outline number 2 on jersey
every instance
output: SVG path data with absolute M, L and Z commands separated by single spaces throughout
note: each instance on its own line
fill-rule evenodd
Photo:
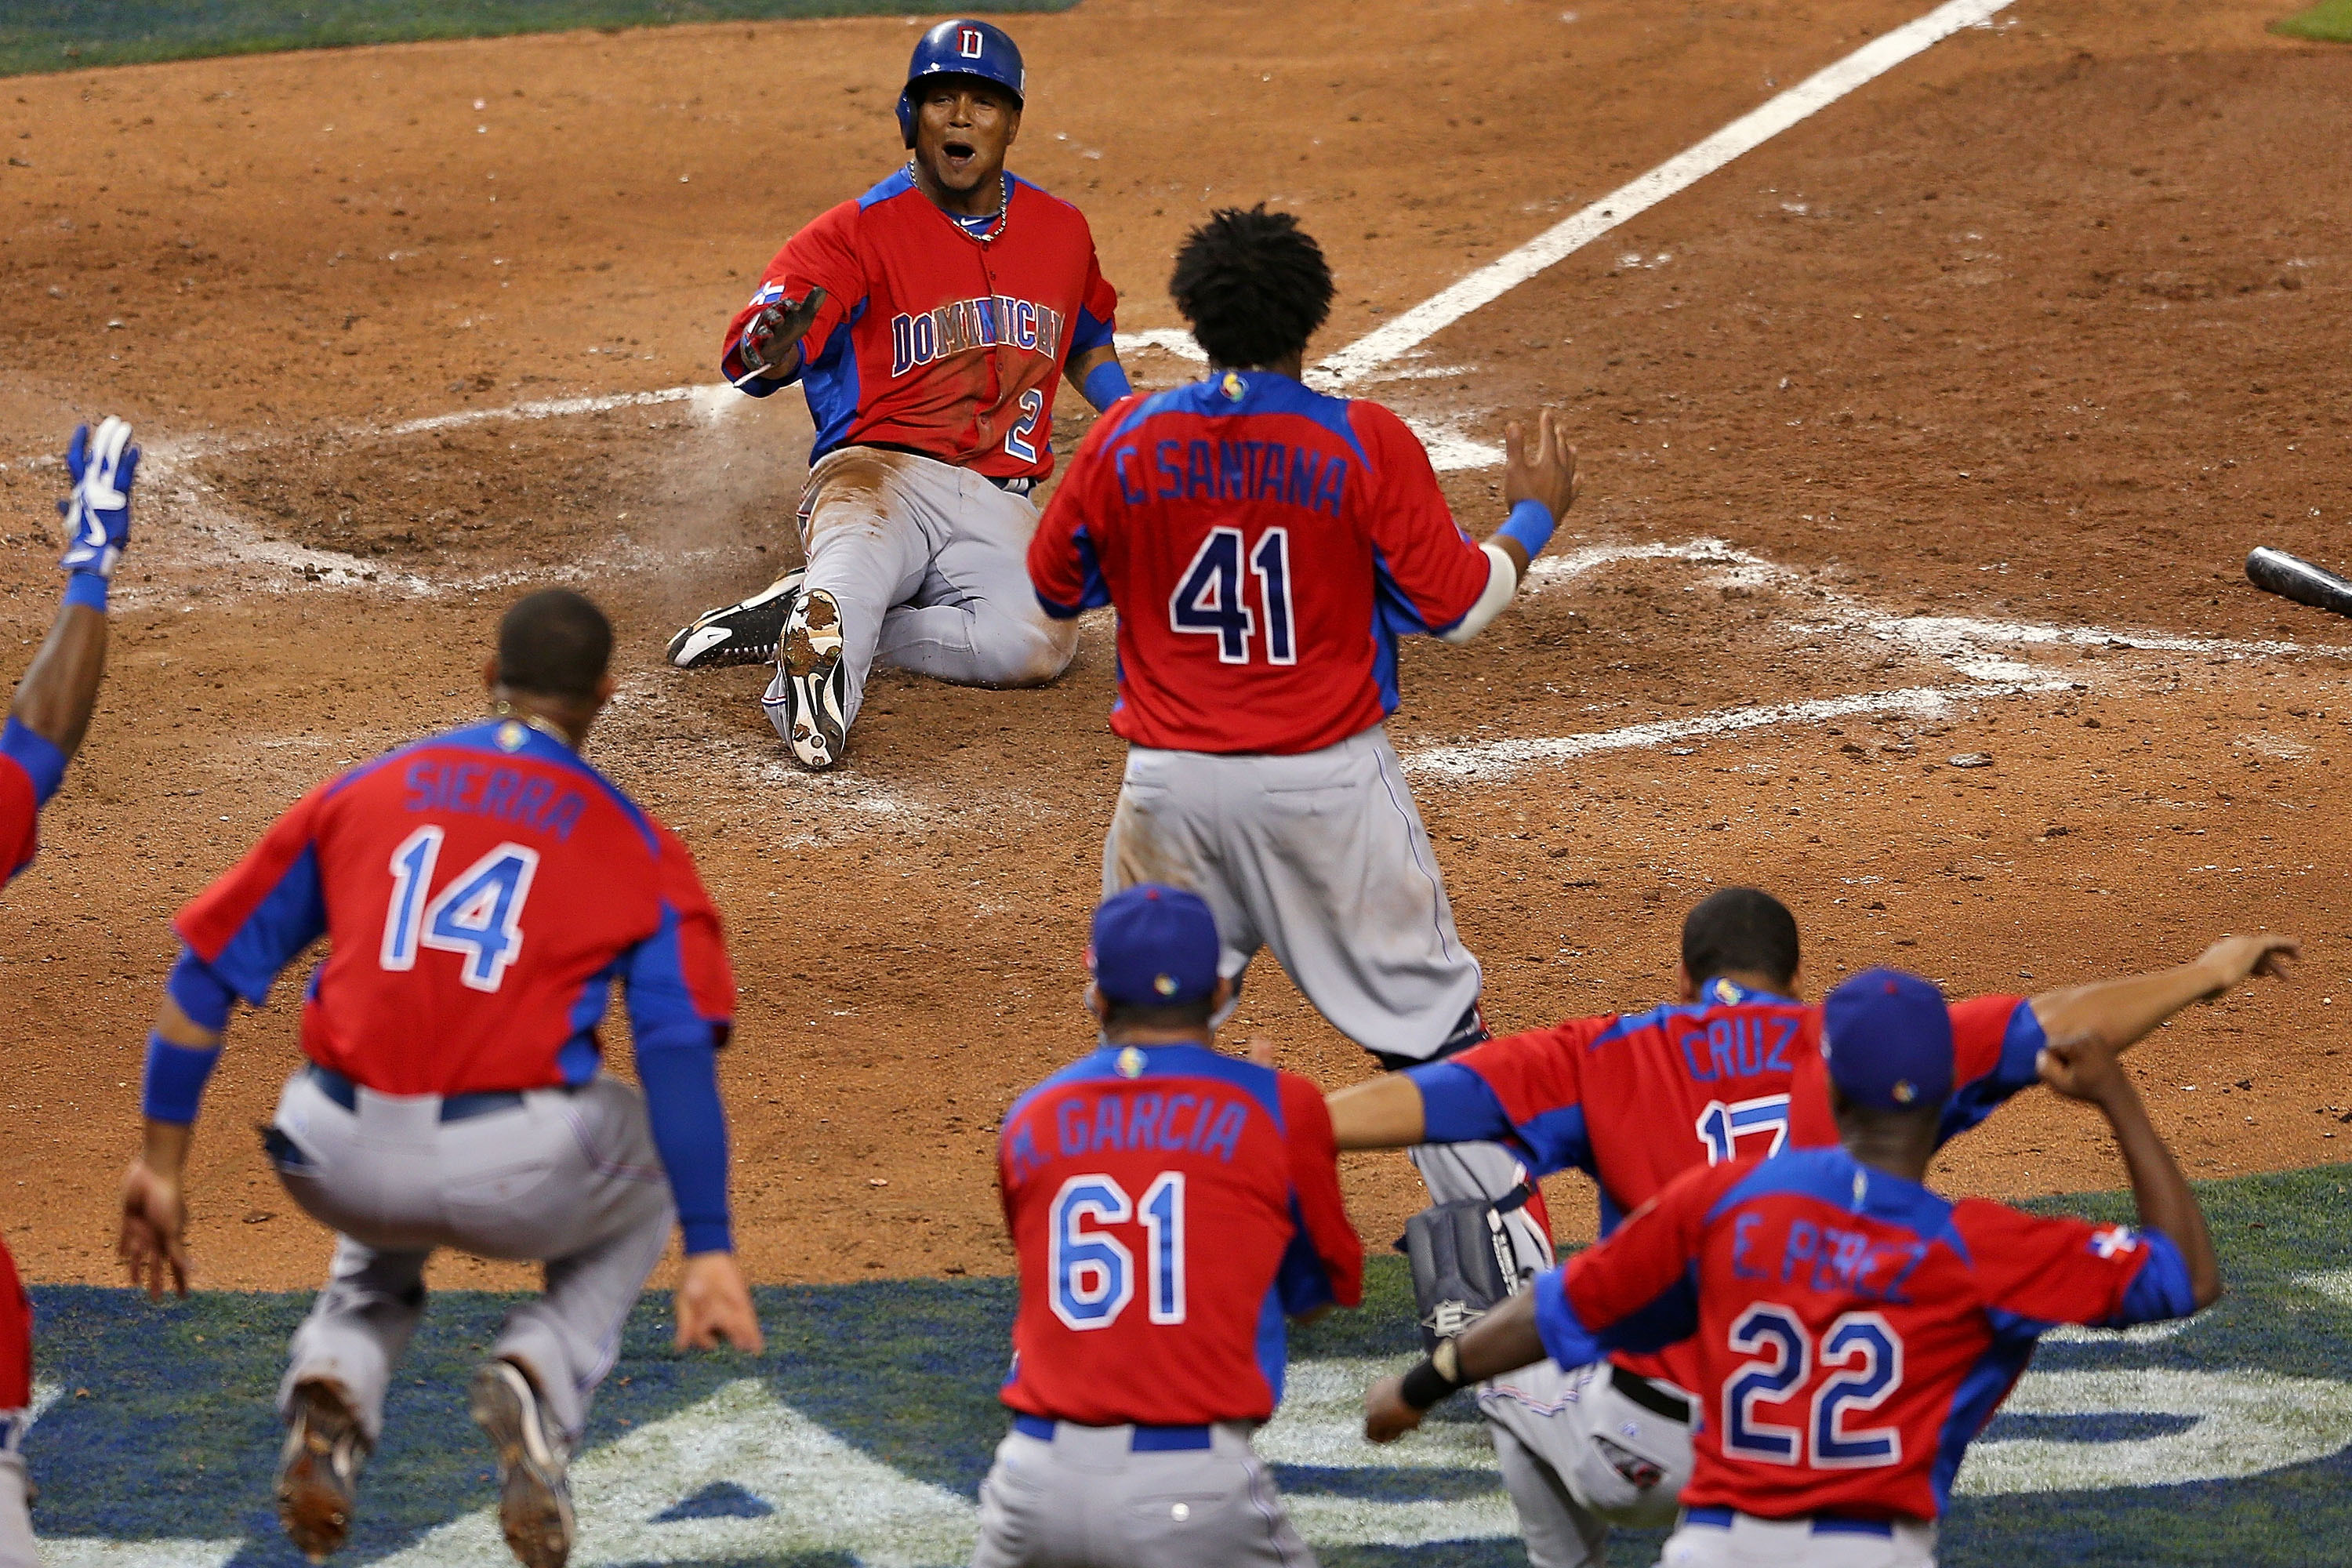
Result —
M 1178 632 L 1218 636 L 1220 662 L 1230 664 L 1251 663 L 1251 641 L 1259 623 L 1243 596 L 1242 570 L 1245 541 L 1241 529 L 1222 525 L 1213 529 L 1195 553 L 1170 600 L 1171 626 Z M 1268 663 L 1284 667 L 1297 664 L 1286 528 L 1268 528 L 1247 560 L 1265 611 L 1265 657 Z
M 392 890 L 380 952 L 380 965 L 388 972 L 414 970 L 420 949 L 454 952 L 465 958 L 459 976 L 467 988 L 496 993 L 525 941 L 520 921 L 539 861 L 537 850 L 509 842 L 500 844 L 454 878 L 437 894 L 429 896 L 445 831 L 439 825 L 425 825 L 405 837 L 391 857 Z
M 1031 438 L 1043 415 L 1044 400 L 1042 391 L 1032 389 L 1024 393 L 1018 401 L 1023 416 L 1005 436 L 1003 445 L 1007 453 L 1025 462 L 1034 462 L 1038 457 Z
M 1147 1188 L 1139 1203 L 1134 1202 L 1118 1181 L 1108 1175 L 1078 1175 L 1066 1180 L 1050 1206 L 1049 1267 L 1055 1315 L 1067 1327 L 1081 1331 L 1107 1328 L 1116 1321 L 1131 1302 L 1135 1289 L 1135 1258 L 1127 1245 L 1100 1227 L 1140 1221 L 1145 1232 L 1146 1301 L 1149 1321 L 1155 1324 L 1181 1324 L 1186 1321 L 1186 1242 L 1184 1175 L 1172 1171 L 1160 1173 Z

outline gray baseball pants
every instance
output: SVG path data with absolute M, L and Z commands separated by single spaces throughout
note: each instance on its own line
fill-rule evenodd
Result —
M 1675 1522 L 1677 1499 L 1693 1466 L 1690 1426 L 1635 1403 L 1613 1386 L 1608 1363 L 1564 1370 L 1548 1360 L 1481 1384 L 1476 1396 L 1494 1441 L 1500 1470 L 1519 1518 L 1530 1568 L 1599 1568 L 1607 1562 L 1606 1541 L 1610 1525 L 1655 1529 Z M 1626 1472 L 1645 1468 L 1657 1478 L 1645 1486 Z
M 1378 724 L 1329 747 L 1299 755 L 1223 754 L 1132 747 L 1104 853 L 1104 895 L 1146 881 L 1164 882 L 1195 890 L 1210 906 L 1222 938 L 1221 973 L 1237 984 L 1261 947 L 1268 948 L 1307 1001 L 1337 1028 L 1368 1050 L 1419 1060 L 1434 1057 L 1478 1002 L 1481 968 L 1459 939 L 1433 849 L 1384 727 Z M 1423 1145 L 1411 1153 L 1434 1199 L 1505 1198 L 1524 1176 L 1518 1159 L 1498 1144 Z M 1550 1266 L 1549 1241 L 1522 1208 L 1506 1218 L 1523 1274 Z
M 1699 1523 L 1685 1518 L 1666 1542 L 1657 1568 L 1934 1568 L 1937 1531 L 1933 1524 L 1914 1521 L 1884 1526 L 1885 1533 L 1808 1520 L 1777 1521 L 1734 1513 L 1727 1524 Z
M 1316 1559 L 1287 1520 L 1268 1471 L 1251 1448 L 1249 1426 L 1233 1422 L 1210 1428 L 1210 1447 L 1195 1450 L 1133 1452 L 1134 1426 L 1085 1427 L 1059 1422 L 1050 1440 L 1016 1430 L 1003 1439 L 980 1493 L 980 1538 L 971 1568 L 1313 1568 Z
M 490 1352 L 530 1370 L 559 1427 L 576 1444 L 593 1392 L 613 1365 L 623 1324 L 666 1245 L 675 1212 L 639 1089 L 604 1075 L 575 1090 L 530 1090 L 514 1107 L 446 1121 L 438 1097 L 391 1097 L 357 1087 L 348 1110 L 305 1068 L 287 1082 L 274 1123 L 272 1149 L 285 1189 L 310 1215 L 340 1234 L 329 1280 L 292 1340 L 290 1363 L 279 1393 L 282 1413 L 297 1384 L 319 1378 L 341 1385 L 373 1443 L 380 1436 L 386 1387 L 425 1310 L 424 1268 L 434 1249 L 446 1247 L 488 1258 L 544 1263 L 545 1294 L 509 1313 Z
M 24 1429 L 21 1413 L 5 1413 L 16 1416 L 8 1440 L 10 1446 L 0 1452 L 0 1568 L 41 1568 L 42 1560 L 38 1552 L 29 1515 L 30 1487 L 24 1459 L 13 1446 L 21 1439 Z
M 844 721 L 854 722 L 871 667 L 878 660 L 947 682 L 997 688 L 1041 685 L 1062 674 L 1076 650 L 1076 625 L 1046 617 L 1037 603 L 1025 560 L 1039 512 L 1026 495 L 1010 493 L 969 469 L 912 454 L 860 446 L 831 451 L 813 468 L 799 518 L 806 561 L 805 589 L 830 591 L 841 609 L 845 677 Z M 789 741 L 781 669 L 762 700 L 772 721 Z

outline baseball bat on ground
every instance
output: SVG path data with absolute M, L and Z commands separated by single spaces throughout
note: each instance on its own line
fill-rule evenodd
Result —
M 2257 547 L 2247 557 L 2246 574 L 2254 585 L 2303 604 L 2352 617 L 2352 582 L 2286 552 L 2268 547 Z

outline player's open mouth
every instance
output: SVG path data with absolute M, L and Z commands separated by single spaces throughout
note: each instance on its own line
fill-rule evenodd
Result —
M 976 156 L 976 151 L 971 144 L 957 141 L 950 141 L 943 143 L 941 149 L 943 160 L 952 166 L 960 168 L 969 164 Z

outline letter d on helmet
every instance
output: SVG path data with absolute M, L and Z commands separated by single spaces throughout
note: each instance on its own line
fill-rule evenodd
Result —
M 1025 99 L 1025 70 L 1018 47 L 1005 31 L 982 20 L 957 19 L 941 23 L 922 36 L 913 52 L 897 112 L 905 145 L 912 147 L 915 142 L 915 88 L 925 78 L 951 75 L 973 77 L 992 82 L 1010 91 L 1019 108 Z

